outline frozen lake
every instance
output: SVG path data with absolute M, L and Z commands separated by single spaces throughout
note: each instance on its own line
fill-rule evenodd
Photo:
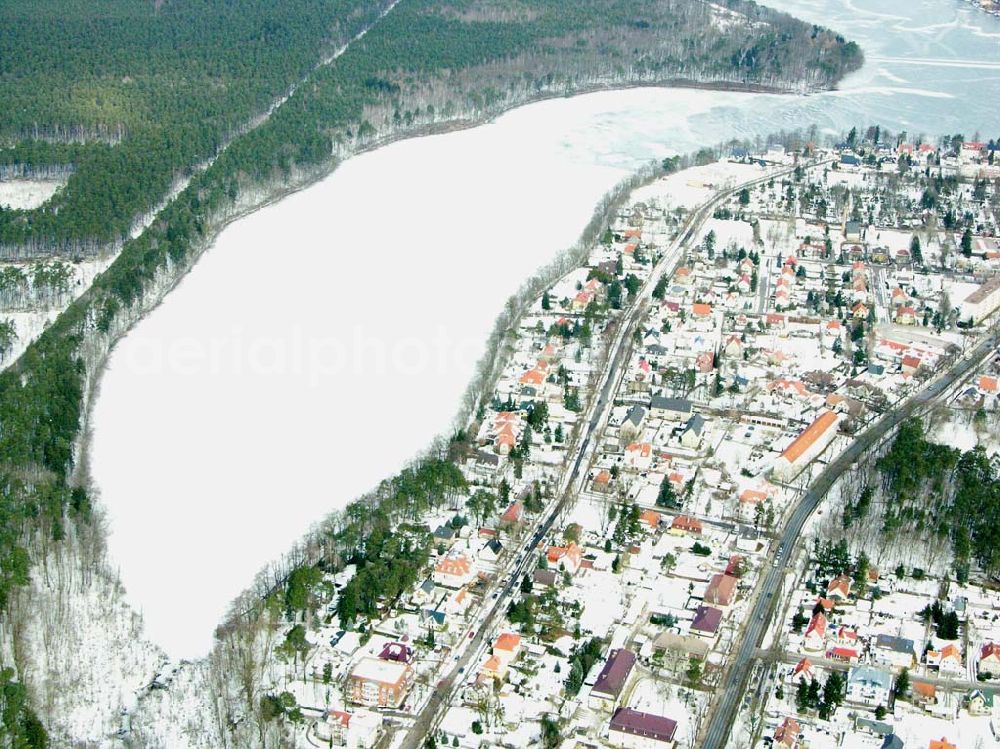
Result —
M 93 414 L 92 473 L 110 517 L 110 550 L 133 602 L 145 615 L 150 636 L 175 657 L 195 657 L 209 650 L 213 630 L 229 602 L 262 566 L 289 548 L 310 525 L 390 475 L 450 425 L 498 311 L 523 280 L 575 240 L 602 193 L 643 162 L 733 137 L 751 137 L 814 124 L 826 132 L 874 123 L 928 136 L 955 132 L 994 138 L 1000 89 L 1000 22 L 952 0 L 840 2 L 781 1 L 773 4 L 806 20 L 829 25 L 863 45 L 869 62 L 836 92 L 803 98 L 654 88 L 613 92 L 533 104 L 474 130 L 398 143 L 352 160 L 322 182 L 231 225 L 179 286 L 115 348 Z

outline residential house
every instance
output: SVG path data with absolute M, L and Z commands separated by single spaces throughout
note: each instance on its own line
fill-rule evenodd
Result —
M 639 405 L 633 405 L 629 410 L 624 421 L 620 429 L 620 435 L 623 442 L 630 442 L 641 434 L 642 428 L 647 412 L 645 408 Z
M 880 634 L 876 637 L 873 653 L 876 662 L 883 665 L 899 668 L 911 668 L 915 662 L 915 644 L 913 640 L 895 636 Z
M 369 706 L 396 708 L 400 707 L 413 680 L 413 670 L 408 663 L 365 656 L 352 669 L 349 676 L 349 695 L 352 702 Z
M 968 696 L 967 701 L 969 713 L 976 716 L 992 715 L 994 710 L 995 700 L 995 693 L 991 690 L 984 690 L 976 688 L 972 690 Z
M 653 458 L 652 444 L 643 442 L 644 443 L 633 443 L 628 445 L 625 450 L 625 465 L 630 468 L 637 471 L 646 471 L 651 467 Z
M 697 608 L 690 629 L 694 634 L 705 637 L 714 638 L 717 633 L 721 623 L 723 612 L 719 609 L 704 605 Z
M 690 400 L 678 398 L 672 398 L 660 396 L 652 396 L 650 403 L 650 415 L 671 421 L 679 422 L 689 418 L 692 412 L 692 404 Z
M 925 709 L 933 705 L 937 704 L 938 699 L 935 685 L 929 682 L 915 681 L 911 685 L 911 700 L 919 706 Z
M 547 587 L 555 587 L 557 583 L 558 577 L 556 570 L 546 569 L 536 569 L 532 575 L 533 583 Z
M 676 720 L 623 707 L 616 710 L 609 725 L 609 742 L 613 746 L 622 749 L 673 749 L 677 725 Z
M 521 523 L 524 518 L 525 509 L 523 503 L 519 501 L 514 501 L 504 512 L 500 519 L 501 526 L 513 526 Z
M 510 665 L 515 661 L 521 650 L 521 636 L 515 633 L 507 632 L 499 635 L 492 648 L 492 653 L 481 666 L 479 672 L 480 676 L 490 680 L 504 681 Z
M 465 554 L 450 554 L 439 559 L 434 570 L 433 579 L 436 584 L 451 588 L 462 588 L 475 577 L 475 571 L 471 562 Z
M 621 648 L 612 650 L 592 689 L 590 698 L 592 706 L 598 707 L 611 708 L 615 706 L 631 675 L 636 661 L 636 654 L 627 648 Z
M 926 661 L 928 666 L 938 668 L 942 675 L 961 675 L 965 673 L 965 669 L 961 652 L 958 646 L 953 643 L 949 643 L 943 647 L 940 651 L 934 650 L 927 651 L 926 656 Z
M 957 749 L 956 745 L 949 742 L 946 738 L 942 737 L 941 739 L 937 740 L 931 740 L 929 743 L 929 749 Z
M 792 683 L 797 684 L 802 681 L 809 683 L 816 678 L 815 670 L 811 661 L 807 658 L 802 658 L 792 669 L 790 675 L 790 679 Z
M 1000 676 L 1000 644 L 994 643 L 985 643 L 980 650 L 978 665 L 978 673 L 981 675 L 988 673 L 994 676 Z
M 703 526 L 701 521 L 697 518 L 685 515 L 677 515 L 671 522 L 670 531 L 672 535 L 685 535 L 689 534 L 696 535 L 701 535 L 703 531 Z
M 831 600 L 841 602 L 846 601 L 849 597 L 853 581 L 848 575 L 839 575 L 831 580 L 827 586 L 827 593 L 826 597 Z
M 914 375 L 918 371 L 922 363 L 919 357 L 911 355 L 907 355 L 902 357 L 901 365 L 901 369 L 904 374 Z
M 640 515 L 640 521 L 649 527 L 650 530 L 656 530 L 659 528 L 661 520 L 662 519 L 660 513 L 654 510 L 647 509 L 642 511 Z
M 494 537 L 487 542 L 479 552 L 479 558 L 485 562 L 490 563 L 494 563 L 498 561 L 503 551 L 503 545 L 499 539 Z
M 315 721 L 315 736 L 331 746 L 344 747 L 344 749 L 371 749 L 376 743 L 382 723 L 382 717 L 374 712 L 363 710 L 352 712 L 328 710 L 324 720 Z
M 612 474 L 606 469 L 601 469 L 593 479 L 591 487 L 594 492 L 606 494 L 612 491 Z
M 703 599 L 707 603 L 725 607 L 730 605 L 735 599 L 738 581 L 736 577 L 724 574 L 716 574 L 711 579 L 706 588 Z
M 797 749 L 800 745 L 799 737 L 803 733 L 800 725 L 793 717 L 785 717 L 781 724 L 775 729 L 773 740 L 774 746 L 784 749 Z
M 888 706 L 892 685 L 892 675 L 887 671 L 870 666 L 864 665 L 851 668 L 848 673 L 846 692 L 846 701 L 873 706 Z
M 821 612 L 816 612 L 811 619 L 804 634 L 803 646 L 806 651 L 815 652 L 821 652 L 825 651 L 828 620 L 826 616 Z
M 550 546 L 547 551 L 546 557 L 549 564 L 558 569 L 564 570 L 574 576 L 580 568 L 583 558 L 583 551 L 581 547 L 574 542 L 570 542 L 567 546 Z
M 700 446 L 705 430 L 706 420 L 701 415 L 696 413 L 688 421 L 681 435 L 681 443 L 686 447 L 690 449 L 696 449 Z

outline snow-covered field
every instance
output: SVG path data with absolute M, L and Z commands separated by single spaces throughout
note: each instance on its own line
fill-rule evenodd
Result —
M 35 208 L 43 204 L 51 198 L 59 188 L 65 184 L 65 180 L 2 180 L 0 184 L 0 207 L 12 209 L 30 209 Z
M 228 602 L 263 564 L 279 555 L 314 522 L 390 474 L 449 426 L 497 312 L 523 279 L 575 239 L 598 197 L 635 166 L 733 136 L 750 138 L 815 123 L 824 131 L 866 122 L 930 133 L 983 129 L 994 123 L 997 82 L 980 81 L 980 70 L 945 63 L 914 68 L 903 56 L 919 54 L 906 18 L 949 19 L 964 11 L 921 3 L 864 3 L 847 11 L 828 0 L 777 4 L 804 17 L 837 27 L 885 57 L 846 81 L 841 91 L 806 98 L 668 89 L 639 89 L 544 102 L 518 110 L 475 130 L 400 143 L 353 160 L 316 186 L 234 224 L 168 299 L 117 346 L 94 411 L 93 474 L 110 515 L 110 548 L 132 601 L 142 610 L 151 636 L 176 656 L 195 656 L 207 651 L 213 630 Z M 944 57 L 972 56 L 1000 66 L 1000 53 L 962 25 L 938 35 L 934 54 Z M 897 14 L 899 29 L 886 41 L 884 14 Z M 975 91 L 963 107 L 948 98 Z M 976 16 L 977 24 L 995 24 L 988 16 Z

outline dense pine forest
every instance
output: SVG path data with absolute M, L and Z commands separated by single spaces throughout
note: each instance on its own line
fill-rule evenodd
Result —
M 834 34 L 742 0 L 709 5 L 693 0 L 628 1 L 624 0 L 446 0 L 402 0 L 379 20 L 390 3 L 353 0 L 30 0 L 7 0 L 0 10 L 0 173 L 28 176 L 54 169 L 71 172 L 67 185 L 48 203 L 34 210 L 0 210 L 0 247 L 24 254 L 72 255 L 120 241 L 118 259 L 0 377 L 0 603 L 5 621 L 16 609 L 15 602 L 51 546 L 102 536 L 78 461 L 85 406 L 102 354 L 142 309 L 154 285 L 184 272 L 241 195 L 330 169 L 337 158 L 386 139 L 452 123 L 480 119 L 533 98 L 626 83 L 683 80 L 714 84 L 804 90 L 831 86 L 862 62 L 859 49 Z M 363 511 L 337 531 L 330 557 L 352 558 L 374 575 L 391 575 L 405 582 L 424 551 L 418 536 L 403 542 L 404 553 L 394 563 L 358 541 L 397 516 L 445 499 L 462 481 L 447 464 L 430 463 L 383 486 L 385 513 Z M 11 746 L 44 747 L 47 739 L 16 668 L 0 670 L 0 736 Z M 182 177 L 190 181 L 135 239 L 128 238 L 138 218 L 153 210 Z M 371 31 L 329 64 L 316 66 L 364 29 Z M 261 115 L 299 83 L 293 94 L 267 118 Z M 359 595 L 358 613 L 374 605 Z
M 29 247 L 35 253 L 54 254 L 83 251 L 127 237 L 137 217 L 155 208 L 176 178 L 213 155 L 313 69 L 322 58 L 375 20 L 389 2 L 353 0 L 241 0 L 223 3 L 216 0 L 109 0 L 99 3 L 14 0 L 0 6 L 0 154 L 0 168 L 16 165 L 33 170 L 57 164 L 73 168 L 68 184 L 48 205 L 34 210 L 0 210 L 0 247 Z M 677 79 L 794 89 L 828 87 L 862 62 L 859 48 L 834 34 L 742 0 L 712 6 L 693 0 L 666 0 L 639 4 L 626 0 L 538 0 L 514 4 L 485 0 L 404 0 L 342 58 L 310 78 L 310 85 L 281 109 L 281 122 L 243 144 L 229 171 L 269 177 L 273 169 L 328 160 L 339 138 L 350 140 L 374 132 L 365 107 L 387 108 L 396 127 L 431 121 L 472 108 L 484 110 L 549 88 Z

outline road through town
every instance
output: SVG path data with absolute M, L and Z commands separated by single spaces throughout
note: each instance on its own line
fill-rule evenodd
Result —
M 778 553 L 758 589 L 757 598 L 729 666 L 701 745 L 703 749 L 723 749 L 736 718 L 758 647 L 769 626 L 784 575 L 787 562 L 807 520 L 839 477 L 860 457 L 875 446 L 901 423 L 937 401 L 995 350 L 1000 340 L 1000 333 L 994 331 L 964 356 L 930 382 L 927 386 L 902 404 L 894 407 L 867 428 L 838 456 L 828 464 L 798 501 L 781 534 Z
M 583 482 L 596 439 L 613 406 L 615 392 L 624 374 L 623 364 L 628 360 L 634 333 L 644 320 L 653 291 L 660 278 L 674 274 L 684 256 L 684 251 L 699 237 L 699 230 L 718 205 L 745 187 L 752 187 L 790 173 L 793 168 L 770 171 L 755 179 L 726 187 L 690 212 L 677 236 L 670 244 L 621 320 L 609 349 L 606 365 L 597 379 L 597 397 L 591 399 L 577 442 L 568 457 L 567 467 L 555 499 L 540 516 L 500 575 L 507 577 L 493 598 L 489 599 L 471 625 L 473 633 L 409 728 L 400 745 L 400 749 L 419 749 L 427 735 L 435 729 L 465 678 L 466 669 L 478 660 L 492 639 L 519 581 L 536 564 L 534 553 L 562 513 L 574 500 Z

